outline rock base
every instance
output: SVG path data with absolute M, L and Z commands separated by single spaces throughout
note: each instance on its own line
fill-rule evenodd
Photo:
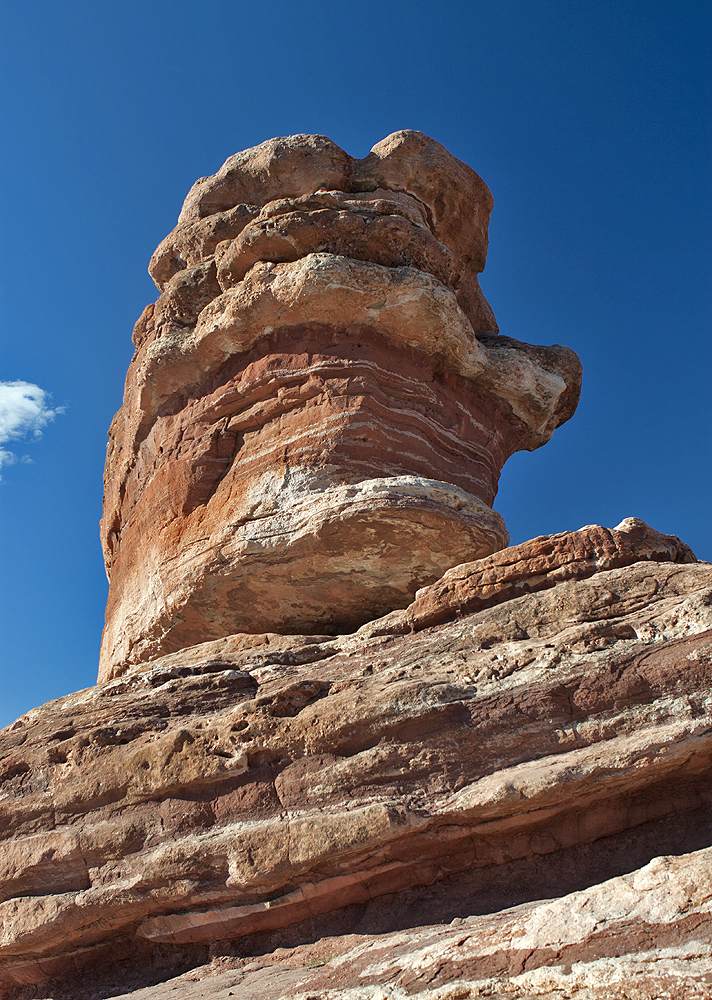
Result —
M 38 708 L 3 731 L 2 878 L 0 977 L 8 995 L 46 997 L 78 983 L 76 970 L 131 956 L 147 976 L 156 962 L 201 964 L 213 953 L 252 956 L 334 933 L 381 933 L 527 903 L 521 913 L 478 918 L 470 947 L 499 957 L 452 973 L 463 989 L 502 977 L 536 996 L 535 968 L 558 968 L 554 937 L 571 962 L 603 962 L 631 934 L 628 952 L 649 972 L 642 941 L 628 929 L 637 905 L 595 933 L 584 923 L 567 938 L 556 921 L 546 933 L 531 899 L 572 892 L 614 876 L 639 887 L 649 875 L 627 875 L 657 856 L 707 848 L 712 796 L 712 717 L 708 703 L 712 667 L 712 569 L 673 536 L 662 536 L 632 518 L 613 530 L 594 527 L 534 540 L 455 569 L 404 608 L 345 636 L 236 635 L 170 654 L 98 686 Z M 402 958 L 360 953 L 332 988 L 374 987 L 386 966 L 405 996 L 427 987 L 395 967 Z M 645 903 L 667 927 L 707 910 L 701 881 L 692 896 L 648 893 Z M 653 862 L 655 877 L 670 888 L 684 875 L 683 861 Z M 514 951 L 493 945 L 490 927 L 524 943 Z M 652 918 L 648 941 L 669 940 Z M 563 901 L 540 912 L 562 914 L 575 903 Z M 617 893 L 598 887 L 603 912 Z M 514 957 L 524 951 L 539 958 L 518 967 Z

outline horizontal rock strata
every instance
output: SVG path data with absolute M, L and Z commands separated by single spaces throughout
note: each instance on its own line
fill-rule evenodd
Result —
M 566 580 L 584 579 L 601 571 L 626 566 L 642 560 L 693 563 L 697 561 L 691 549 L 676 536 L 660 534 L 638 518 L 627 518 L 613 530 L 594 525 L 575 531 L 539 537 L 484 558 L 460 565 L 446 572 L 438 583 L 417 592 L 415 601 L 404 611 L 397 611 L 372 625 L 371 634 L 400 634 L 439 624 L 460 615 L 496 605 L 525 594 L 549 589 Z
M 557 899 L 524 905 L 489 916 L 455 918 L 450 925 L 418 927 L 391 935 L 353 935 L 325 937 L 318 942 L 241 959 L 223 956 L 176 979 L 119 996 L 116 1000 L 173 1000 L 178 990 L 181 1000 L 221 1000 L 226 996 L 246 1000 L 258 996 L 269 1000 L 362 1000 L 366 997 L 393 1000 L 414 996 L 422 1000 L 465 1000 L 470 997 L 547 998 L 570 997 L 579 1000 L 639 1000 L 664 997 L 673 1000 L 705 1000 L 709 995 L 709 971 L 712 960 L 712 851 L 708 849 L 678 857 L 660 857 L 636 872 Z
M 301 135 L 274 139 L 230 157 L 216 175 L 198 180 L 187 197 L 176 228 L 161 244 L 152 258 L 150 271 L 161 291 L 174 274 L 211 258 L 220 244 L 242 238 L 242 243 L 255 244 L 255 237 L 243 234 L 261 230 L 261 220 L 283 216 L 291 211 L 340 210 L 386 226 L 398 225 L 399 218 L 411 223 L 411 240 L 430 239 L 447 268 L 448 283 L 458 290 L 458 303 L 470 319 L 475 330 L 496 330 L 496 322 L 478 286 L 477 275 L 484 269 L 488 243 L 488 224 L 493 202 L 487 186 L 470 167 L 453 157 L 443 146 L 417 131 L 398 131 L 377 144 L 365 159 L 352 158 L 325 136 Z M 259 260 L 295 260 L 293 242 L 276 228 L 274 253 Z M 394 252 L 406 254 L 401 237 Z M 322 239 L 333 239 L 331 226 L 322 234 Z M 412 263 L 401 256 L 399 263 Z
M 661 536 L 632 519 L 611 532 L 595 527 L 510 548 L 490 576 L 465 566 L 450 577 L 458 582 L 453 594 L 438 585 L 419 595 L 403 620 L 417 623 L 403 635 L 389 630 L 393 615 L 346 636 L 233 635 L 136 666 L 130 673 L 32 711 L 2 733 L 0 977 L 8 990 L 70 974 L 78 966 L 128 952 L 149 966 L 157 949 L 205 949 L 217 941 L 258 940 L 336 913 L 361 914 L 387 894 L 413 892 L 414 887 L 483 878 L 494 890 L 514 873 L 542 895 L 558 895 L 570 852 L 588 850 L 592 866 L 600 874 L 615 844 L 617 872 L 631 870 L 658 853 L 668 831 L 709 829 L 712 717 L 708 701 L 712 667 L 712 569 L 671 536 Z M 530 582 L 550 574 L 556 585 L 516 597 L 506 579 L 506 565 Z M 474 610 L 485 578 L 493 579 L 500 603 Z M 487 975 L 510 975 L 509 955 Z M 546 863 L 552 881 L 542 885 L 536 873 Z
M 565 347 L 534 347 L 499 335 L 476 279 L 484 264 L 491 197 L 480 178 L 437 143 L 413 131 L 384 139 L 364 160 L 353 159 L 322 136 L 300 136 L 272 141 L 231 158 L 215 176 L 198 182 L 187 198 L 178 226 L 155 253 L 150 269 L 163 294 L 139 319 L 123 405 L 112 424 L 106 470 L 102 534 L 110 589 L 100 671 L 101 680 L 165 653 L 238 632 L 344 633 L 393 609 L 407 607 L 418 588 L 434 582 L 451 566 L 495 552 L 508 544 L 506 526 L 492 508 L 501 467 L 514 450 L 539 448 L 575 410 L 582 376 L 577 356 Z
M 121 993 L 136 1000 L 207 996 L 459 1000 L 468 996 L 701 998 L 709 993 L 712 813 L 712 565 L 699 563 L 687 545 L 631 517 L 612 530 L 593 525 L 511 546 L 503 519 L 492 510 L 502 465 L 513 452 L 541 446 L 576 409 L 582 367 L 567 347 L 535 347 L 501 335 L 477 282 L 485 263 L 491 195 L 476 173 L 422 133 L 399 131 L 356 160 L 322 135 L 276 139 L 236 155 L 190 190 L 176 227 L 153 255 L 150 270 L 162 295 L 139 318 L 123 406 L 111 425 L 102 534 L 110 587 L 98 685 L 33 710 L 0 734 L 0 994 L 19 1000 L 89 1000 Z

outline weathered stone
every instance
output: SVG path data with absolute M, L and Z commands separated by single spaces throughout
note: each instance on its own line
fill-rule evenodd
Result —
M 157 250 L 151 269 L 164 294 L 142 315 L 133 334 L 137 350 L 128 375 L 124 404 L 112 426 L 106 471 L 103 537 L 110 591 L 100 670 L 103 679 L 156 656 L 240 631 L 345 632 L 411 601 L 417 589 L 435 581 L 453 565 L 499 550 L 508 542 L 507 528 L 492 508 L 502 465 L 515 450 L 538 448 L 576 409 L 581 364 L 566 347 L 536 348 L 496 334 L 496 325 L 476 282 L 484 263 L 491 197 L 480 177 L 421 133 L 401 132 L 383 141 L 363 160 L 355 160 L 322 136 L 277 139 L 231 158 L 214 177 L 200 180 L 188 196 L 178 227 Z
M 103 533 L 111 581 L 99 685 L 32 710 L 0 734 L 0 991 L 14 1000 L 93 1000 L 96 996 L 364 1000 L 457 1000 L 471 996 L 606 998 L 708 997 L 712 965 L 710 856 L 712 817 L 712 571 L 679 540 L 630 517 L 611 530 L 594 525 L 506 548 L 507 529 L 492 507 L 501 466 L 513 450 L 538 447 L 574 412 L 580 384 L 579 359 L 564 347 L 536 348 L 499 335 L 476 280 L 485 258 L 491 197 L 478 176 L 421 133 L 401 132 L 356 161 L 323 136 L 281 138 L 237 155 L 191 190 L 176 228 L 158 250 L 150 266 L 163 295 L 139 318 L 123 407 L 111 427 Z
M 421 1000 L 463 1000 L 470 997 L 504 997 L 523 1000 L 566 997 L 576 1000 L 706 1000 L 709 996 L 709 972 L 712 961 L 712 886 L 710 882 L 712 851 L 708 849 L 679 857 L 660 857 L 635 872 L 563 898 L 524 905 L 489 916 L 458 917 L 446 926 L 421 926 L 393 934 L 328 936 L 317 942 L 260 955 L 258 959 L 222 956 L 171 981 L 122 995 L 116 1000 L 173 1000 L 178 990 L 181 1000 L 220 1000 L 227 995 L 239 1000 L 361 1000 L 395 1000 L 416 995 Z
M 522 595 L 548 589 L 568 580 L 583 579 L 601 571 L 625 566 L 642 560 L 694 563 L 696 559 L 691 549 L 676 536 L 660 534 L 638 518 L 627 518 L 612 531 L 593 524 L 577 531 L 539 537 L 484 558 L 457 566 L 446 572 L 436 584 L 418 591 L 415 601 L 403 612 L 397 611 L 365 628 L 371 634 L 400 634 L 445 622 L 463 614 L 494 606 Z
M 264 941 L 322 919 L 324 934 L 363 929 L 364 906 L 377 923 L 389 914 L 413 915 L 419 886 L 429 886 L 431 912 L 455 904 L 447 919 L 500 909 L 509 902 L 562 894 L 573 866 L 579 889 L 645 863 L 668 844 L 668 853 L 707 846 L 712 766 L 712 720 L 707 699 L 712 672 L 712 567 L 689 562 L 689 549 L 630 520 L 612 532 L 594 528 L 510 549 L 523 578 L 599 559 L 596 573 L 516 598 L 503 591 L 502 603 L 403 635 L 378 633 L 389 618 L 345 636 L 244 635 L 220 639 L 134 667 L 131 673 L 33 711 L 3 732 L 3 789 L 2 962 L 0 973 L 7 988 L 64 976 L 110 947 L 113 961 L 129 954 L 148 969 L 157 948 L 172 949 L 175 962 L 221 940 Z M 586 948 L 592 960 L 606 953 L 605 935 Z M 636 536 L 645 561 L 605 569 L 609 562 L 634 560 Z M 489 976 L 513 976 L 506 957 Z
M 442 145 L 418 132 L 406 130 L 395 133 L 378 143 L 364 160 L 353 159 L 326 137 L 303 135 L 273 139 L 230 157 L 216 175 L 198 180 L 187 197 L 176 229 L 159 247 L 151 262 L 151 273 L 161 288 L 175 271 L 196 261 L 195 251 L 212 253 L 218 241 L 212 243 L 214 226 L 226 238 L 235 238 L 252 213 L 272 201 L 303 198 L 324 192 L 366 194 L 366 201 L 378 201 L 384 190 L 403 204 L 402 194 L 423 206 L 419 214 L 454 257 L 450 283 L 458 290 L 458 301 L 477 330 L 495 330 L 494 319 L 477 285 L 477 274 L 484 270 L 488 241 L 488 225 L 493 199 L 486 185 L 471 168 L 448 153 Z M 199 230 L 211 234 L 209 243 L 198 243 L 196 222 L 206 219 L 215 220 Z

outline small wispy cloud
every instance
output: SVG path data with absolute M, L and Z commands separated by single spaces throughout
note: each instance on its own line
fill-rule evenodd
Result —
M 11 464 L 18 460 L 17 456 L 3 446 L 13 441 L 19 441 L 30 435 L 35 438 L 41 437 L 42 429 L 57 415 L 64 411 L 64 407 L 51 408 L 48 406 L 49 394 L 37 385 L 23 381 L 0 382 L 0 466 Z M 20 461 L 31 461 L 26 455 Z

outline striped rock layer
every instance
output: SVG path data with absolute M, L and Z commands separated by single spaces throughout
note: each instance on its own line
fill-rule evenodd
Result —
M 491 195 L 477 174 L 420 132 L 398 132 L 379 143 L 365 159 L 355 159 L 322 136 L 297 136 L 268 142 L 230 158 L 216 175 L 198 181 L 187 197 L 178 225 L 157 250 L 149 268 L 162 294 L 143 314 L 134 331 L 136 352 L 128 373 L 123 406 L 112 423 L 106 469 L 102 535 L 110 587 L 99 679 L 109 679 L 137 663 L 238 632 L 345 633 L 386 612 L 408 606 L 418 588 L 434 582 L 451 566 L 498 551 L 509 542 L 505 524 L 492 508 L 501 467 L 514 451 L 539 447 L 575 411 L 580 385 L 580 361 L 567 347 L 534 347 L 497 334 L 497 326 L 476 279 L 485 262 Z
M 134 990 L 125 980 L 141 985 L 148 978 L 124 973 L 120 1000 L 215 1000 L 255 1000 L 405 1000 L 465 1000 L 479 997 L 540 1000 L 708 1000 L 712 954 L 712 848 L 677 856 L 658 857 L 639 870 L 551 900 L 525 903 L 491 915 L 462 917 L 391 933 L 335 934 L 254 956 L 231 955 L 226 948 L 217 949 L 212 961 L 166 981 Z M 432 910 L 425 918 L 432 920 L 449 914 Z
M 382 933 L 440 922 L 465 921 L 459 936 L 443 928 L 375 941 L 334 967 L 334 990 L 397 984 L 386 997 L 401 998 L 460 981 L 460 993 L 432 992 L 432 998 L 477 996 L 480 987 L 517 996 L 551 996 L 567 982 L 587 989 L 608 972 L 616 983 L 639 974 L 640 995 L 705 996 L 672 990 L 685 966 L 701 983 L 710 972 L 710 891 L 698 872 L 707 854 L 687 860 L 678 855 L 709 848 L 712 811 L 712 570 L 679 541 L 631 518 L 612 530 L 593 526 L 515 546 L 453 570 L 445 580 L 420 591 L 412 605 L 345 635 L 235 634 L 136 665 L 124 675 L 34 710 L 0 733 L 0 989 L 19 998 L 115 995 L 129 973 L 158 977 L 156 962 L 166 962 L 164 977 L 217 954 L 253 956 L 333 935 Z M 328 970 L 320 970 L 306 996 L 329 997 Z M 262 993 L 255 979 L 247 995 L 297 995 L 294 975 L 284 992 Z

